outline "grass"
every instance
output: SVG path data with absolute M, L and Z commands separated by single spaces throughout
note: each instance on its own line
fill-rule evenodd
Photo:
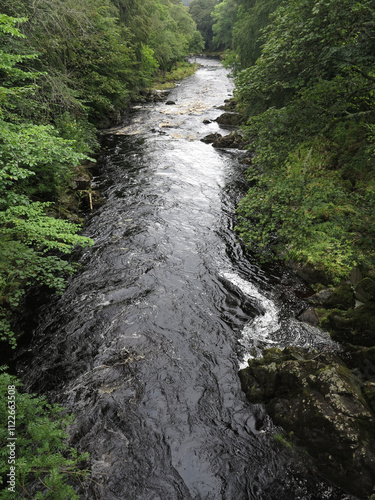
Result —
M 198 64 L 196 63 L 181 62 L 175 64 L 171 71 L 165 73 L 161 73 L 157 76 L 153 85 L 153 89 L 158 90 L 164 90 L 172 88 L 177 84 L 175 83 L 194 74 L 198 68 Z

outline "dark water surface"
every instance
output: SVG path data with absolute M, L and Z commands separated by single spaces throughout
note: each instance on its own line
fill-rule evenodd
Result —
M 95 245 L 81 254 L 82 271 L 73 278 L 64 296 L 41 310 L 23 375 L 29 388 L 47 393 L 77 415 L 72 440 L 74 445 L 91 454 L 93 479 L 82 493 L 82 498 L 112 500 L 142 500 L 341 499 L 348 498 L 287 458 L 272 436 L 274 429 L 261 407 L 248 404 L 241 390 L 237 371 L 247 352 L 268 345 L 318 345 L 329 342 L 324 334 L 293 319 L 301 304 L 297 296 L 305 292 L 304 286 L 286 273 L 262 270 L 244 254 L 233 232 L 235 206 L 245 190 L 243 152 L 219 151 L 199 140 L 209 133 L 219 131 L 218 123 L 203 124 L 203 120 L 213 120 L 223 112 L 217 108 L 232 94 L 233 86 L 219 60 L 201 59 L 198 72 L 180 84 L 168 97 L 176 104 L 148 104 L 139 108 L 123 126 L 106 135 L 95 184 L 107 202 L 88 219 L 85 234 L 95 239 Z

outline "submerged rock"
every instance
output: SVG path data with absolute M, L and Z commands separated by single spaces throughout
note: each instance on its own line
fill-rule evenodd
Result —
M 373 411 L 375 388 L 372 384 L 364 384 L 335 353 L 319 353 L 314 350 L 292 347 L 282 350 L 274 348 L 264 351 L 264 357 L 249 360 L 249 367 L 239 371 L 242 387 L 247 397 L 253 403 L 264 403 L 275 424 L 281 426 L 297 438 L 297 443 L 302 443 L 313 458 L 317 466 L 328 479 L 361 498 L 366 498 L 372 494 L 375 481 L 375 417 Z

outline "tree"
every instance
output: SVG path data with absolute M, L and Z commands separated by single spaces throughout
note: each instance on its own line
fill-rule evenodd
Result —
M 193 0 L 189 6 L 189 11 L 191 16 L 195 22 L 198 30 L 202 34 L 205 44 L 206 49 L 210 48 L 212 43 L 213 35 L 212 27 L 214 22 L 211 16 L 215 6 L 217 0 Z
M 237 100 L 248 119 L 246 131 L 250 146 L 257 152 L 251 174 L 252 186 L 248 195 L 239 207 L 240 222 L 238 228 L 245 241 L 269 255 L 275 255 L 320 266 L 335 280 L 346 277 L 354 265 L 373 266 L 375 227 L 371 214 L 374 207 L 374 125 L 375 113 L 374 40 L 375 14 L 371 1 L 353 3 L 346 0 L 332 0 L 325 2 L 296 0 L 281 5 L 270 18 L 271 24 L 264 30 L 264 43 L 261 54 L 254 65 L 240 72 L 237 77 Z
M 35 79 L 36 73 L 26 72 L 18 67 L 26 60 L 34 59 L 35 55 L 23 55 L 0 52 L 0 73 L 1 77 L 0 96 L 0 233 L 1 237 L 0 250 L 0 335 L 2 339 L 9 339 L 14 347 L 15 343 L 10 321 L 12 309 L 18 306 L 27 286 L 37 281 L 61 291 L 64 285 L 63 276 L 73 271 L 73 266 L 55 254 L 50 254 L 51 250 L 67 253 L 71 251 L 74 245 L 86 245 L 90 243 L 89 239 L 77 235 L 79 228 L 76 224 L 50 216 L 52 207 L 51 202 L 33 201 L 31 197 L 58 194 L 61 185 L 71 169 L 87 158 L 85 154 L 79 153 L 74 149 L 75 142 L 61 138 L 51 125 L 37 125 L 27 122 L 22 122 L 17 107 L 19 99 L 23 100 L 25 94 L 29 95 L 35 90 L 35 85 L 24 85 L 30 78 Z M 22 18 L 12 18 L 5 15 L 0 15 L 0 30 L 3 36 L 23 37 L 16 25 L 26 21 Z
M 241 70 L 252 66 L 261 54 L 261 47 L 263 43 L 262 32 L 270 23 L 270 16 L 281 4 L 283 0 L 240 0 L 236 21 L 233 27 L 233 39 L 232 44 L 236 52 L 236 56 L 234 67 L 235 70 Z
M 211 16 L 213 20 L 213 24 L 212 28 L 213 34 L 212 44 L 215 49 L 232 49 L 232 33 L 234 25 L 237 19 L 237 13 L 239 4 L 237 0 L 224 0 L 215 6 Z

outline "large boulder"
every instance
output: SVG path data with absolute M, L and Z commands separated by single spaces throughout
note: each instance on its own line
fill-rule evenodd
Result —
M 209 134 L 201 139 L 201 143 L 202 142 L 209 144 L 213 143 L 213 142 L 218 140 L 218 139 L 222 138 L 222 136 L 221 134 L 216 132 L 217 133 L 213 133 Z
M 343 311 L 336 309 L 329 313 L 325 320 L 322 322 L 322 326 L 330 332 L 332 338 L 338 342 L 364 346 L 370 347 L 375 345 L 375 305 L 372 301 L 361 306 L 347 311 Z
M 224 149 L 229 148 L 242 149 L 246 149 L 246 145 L 244 142 L 242 135 L 237 132 L 234 131 L 229 134 L 222 137 L 219 137 L 213 141 L 213 147 L 218 148 L 222 148 Z
M 336 308 L 344 310 L 354 308 L 355 306 L 355 299 L 352 287 L 349 283 L 343 283 L 333 289 L 326 288 L 309 297 L 308 301 L 312 304 L 316 306 L 322 306 L 328 309 Z
M 375 302 L 375 281 L 369 277 L 365 277 L 356 285 L 355 290 L 355 298 L 361 302 L 365 303 L 370 302 Z M 375 308 L 375 303 L 374 306 Z
M 243 117 L 238 113 L 234 112 L 226 112 L 221 115 L 215 120 L 216 122 L 223 126 L 235 127 L 240 125 L 243 121 Z
M 249 360 L 249 367 L 239 371 L 242 387 L 248 399 L 253 403 L 263 403 L 276 424 L 295 436 L 297 443 L 305 447 L 324 476 L 341 487 L 360 498 L 367 498 L 374 492 L 375 476 L 375 417 L 371 408 L 374 400 L 374 388 L 372 384 L 363 383 L 335 353 L 325 353 L 293 347 L 282 350 L 274 348 L 264 351 L 264 357 Z

